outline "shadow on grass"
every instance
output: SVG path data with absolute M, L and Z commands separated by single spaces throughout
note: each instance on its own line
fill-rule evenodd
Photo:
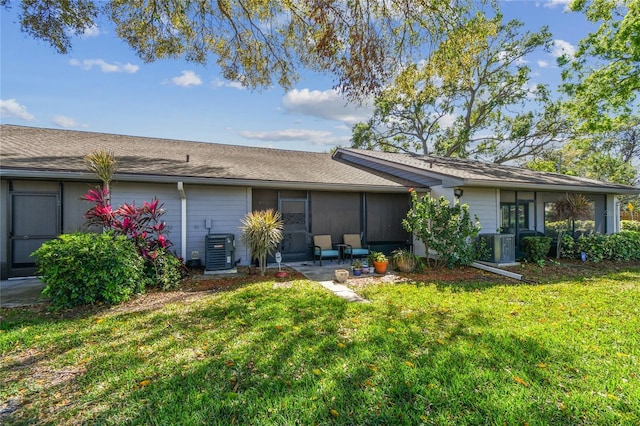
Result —
M 368 304 L 351 304 L 305 281 L 289 288 L 274 288 L 268 283 L 250 285 L 185 304 L 166 306 L 160 310 L 128 312 L 81 321 L 74 346 L 52 342 L 52 353 L 69 360 L 84 357 L 84 372 L 63 383 L 44 384 L 9 420 L 25 423 L 184 424 L 525 424 L 620 423 L 619 412 L 632 417 L 634 406 L 625 406 L 623 401 L 590 398 L 580 383 L 584 381 L 575 366 L 580 364 L 579 355 L 568 342 L 501 326 L 490 309 L 453 309 L 456 298 L 448 301 L 449 287 L 440 301 L 430 302 L 428 292 L 412 287 L 387 289 L 392 295 L 381 293 Z M 91 348 L 81 353 L 82 344 Z M 554 363 L 554 370 L 543 365 Z

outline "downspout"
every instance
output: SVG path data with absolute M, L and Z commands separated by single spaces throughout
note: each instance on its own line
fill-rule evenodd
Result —
M 187 201 L 185 192 L 183 182 L 177 182 L 177 189 L 180 194 L 181 202 L 181 258 L 186 262 L 186 255 L 187 233 Z

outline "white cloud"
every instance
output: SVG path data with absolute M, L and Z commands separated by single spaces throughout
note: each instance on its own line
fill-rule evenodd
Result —
M 216 79 L 212 81 L 211 85 L 215 88 L 224 87 L 233 88 L 239 90 L 245 90 L 246 88 L 247 87 L 243 86 L 241 82 L 235 81 L 221 80 L 223 79 L 216 78 Z
M 84 38 L 95 37 L 99 35 L 101 33 L 99 29 L 96 25 L 94 25 L 84 30 L 82 35 Z
M 107 73 L 121 72 L 130 73 L 135 73 L 139 70 L 139 66 L 128 63 L 126 64 L 115 63 L 111 64 L 101 59 L 87 59 L 80 61 L 72 58 L 69 62 L 72 66 L 78 66 L 85 70 L 90 70 L 94 67 L 98 67 L 102 72 Z
M 62 115 L 58 115 L 53 118 L 52 122 L 57 126 L 63 128 L 71 128 L 76 127 L 78 126 L 77 122 L 73 119 Z
M 568 42 L 563 40 L 558 39 L 554 40 L 551 55 L 558 58 L 564 55 L 569 56 L 567 57 L 573 58 L 575 54 L 576 50 L 575 46 Z
M 372 113 L 372 107 L 369 105 L 363 105 L 349 104 L 335 89 L 322 91 L 305 89 L 300 90 L 294 89 L 286 94 L 283 98 L 283 105 L 286 111 L 290 114 L 296 114 L 305 115 L 352 124 L 368 119 Z
M 540 68 L 545 68 L 549 66 L 549 63 L 547 61 L 543 60 L 538 60 L 537 63 Z
M 569 3 L 573 0 L 544 0 L 542 3 L 544 7 L 549 8 L 554 8 L 558 6 L 562 6 L 567 11 Z
M 238 134 L 246 139 L 254 140 L 278 142 L 297 141 L 309 142 L 315 145 L 326 145 L 331 146 L 348 143 L 350 138 L 347 136 L 342 137 L 333 135 L 331 132 L 327 131 L 304 129 L 283 129 L 285 130 L 263 131 L 242 131 Z
M 30 121 L 34 120 L 34 116 L 28 112 L 26 107 L 18 103 L 15 99 L 11 99 L 5 100 L 0 99 L 0 117 L 15 117 L 23 120 Z
M 183 70 L 181 76 L 175 77 L 170 80 L 177 86 L 185 87 L 201 85 L 202 81 L 200 77 L 192 71 L 188 70 Z

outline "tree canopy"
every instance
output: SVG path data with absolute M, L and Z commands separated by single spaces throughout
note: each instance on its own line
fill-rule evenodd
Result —
M 522 32 L 522 23 L 516 20 L 503 23 L 501 14 L 491 18 L 479 13 L 462 21 L 448 32 L 447 38 L 422 61 L 405 67 L 395 80 L 376 100 L 374 114 L 368 122 L 357 124 L 353 130 L 352 147 L 464 157 L 479 157 L 500 163 L 521 158 L 541 151 L 544 146 L 560 139 L 564 131 L 564 122 L 559 119 L 560 108 L 551 102 L 547 85 L 533 85 L 530 80 L 530 69 L 526 64 L 526 56 L 537 49 L 548 48 L 551 42 L 551 34 L 545 26 L 538 32 Z
M 183 0 L 13 0 L 20 4 L 19 20 L 22 30 L 34 37 L 49 42 L 59 53 L 67 53 L 71 49 L 73 35 L 81 34 L 104 18 L 113 22 L 117 34 L 146 62 L 164 58 L 181 58 L 203 64 L 215 60 L 225 78 L 238 81 L 250 88 L 261 88 L 277 84 L 288 90 L 297 79 L 300 67 L 333 74 L 337 86 L 350 98 L 357 99 L 379 91 L 399 66 L 409 60 L 427 44 L 434 43 L 444 34 L 441 28 L 474 5 L 473 0 L 399 0 L 377 1 L 309 0 Z M 11 7 L 12 0 L 0 0 L 0 6 Z
M 563 75 L 564 84 L 562 88 L 570 98 L 567 104 L 572 114 L 584 132 L 595 132 L 614 129 L 638 111 L 637 97 L 640 90 L 640 0 L 575 0 L 569 5 L 573 11 L 583 12 L 589 21 L 600 24 L 598 29 L 581 40 L 574 58 L 565 55 L 558 61 L 564 66 Z

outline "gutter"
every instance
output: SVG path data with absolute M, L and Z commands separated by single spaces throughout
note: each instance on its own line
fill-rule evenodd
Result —
M 407 193 L 408 187 L 397 185 L 371 185 L 366 182 L 359 184 L 329 183 L 315 182 L 297 182 L 285 181 L 224 178 L 215 178 L 180 176 L 133 174 L 116 174 L 113 181 L 156 183 L 167 183 L 174 184 L 177 178 L 186 184 L 218 185 L 236 187 L 273 188 L 307 190 L 335 190 L 360 192 Z M 95 176 L 89 173 L 77 172 L 65 172 L 47 171 L 35 173 L 29 170 L 16 170 L 0 169 L 0 177 L 8 178 L 49 179 L 82 180 L 96 181 Z M 421 186 L 415 189 L 423 189 Z

